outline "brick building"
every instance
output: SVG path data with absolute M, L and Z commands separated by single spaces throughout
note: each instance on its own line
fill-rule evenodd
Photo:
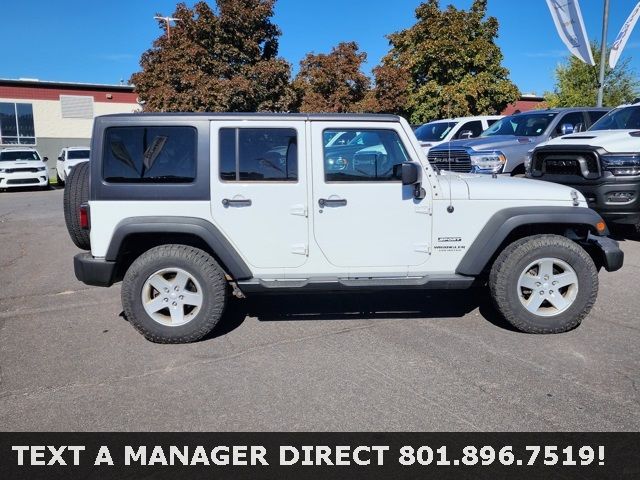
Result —
M 110 85 L 41 81 L 33 79 L 0 79 L 0 147 L 31 146 L 37 148 L 40 154 L 50 159 L 49 168 L 54 170 L 56 158 L 61 148 L 71 146 L 89 146 L 94 116 L 115 113 L 133 112 L 139 109 L 134 88 L 128 85 Z

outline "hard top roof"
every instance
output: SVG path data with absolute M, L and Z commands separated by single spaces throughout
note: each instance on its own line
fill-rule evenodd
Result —
M 190 118 L 216 120 L 241 120 L 245 119 L 258 120 L 269 120 L 274 121 L 291 119 L 291 120 L 314 121 L 358 121 L 381 122 L 398 122 L 402 118 L 396 115 L 384 114 L 352 113 L 268 113 L 252 112 L 248 113 L 238 112 L 155 112 L 151 113 L 125 113 L 104 115 L 96 118 L 105 118 L 110 119 L 114 118 L 133 119 L 157 119 L 166 118 L 185 119 Z

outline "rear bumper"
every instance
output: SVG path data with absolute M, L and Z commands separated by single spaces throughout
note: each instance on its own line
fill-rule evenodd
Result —
M 107 261 L 102 258 L 93 257 L 90 253 L 81 253 L 74 256 L 74 271 L 77 279 L 82 282 L 88 285 L 97 286 L 109 287 L 115 282 L 116 266 L 116 262 Z
M 604 268 L 610 272 L 619 270 L 623 266 L 624 258 L 624 253 L 619 247 L 618 242 L 606 236 L 595 236 L 590 234 L 587 239 L 587 244 L 594 246 L 601 252 L 601 256 Z

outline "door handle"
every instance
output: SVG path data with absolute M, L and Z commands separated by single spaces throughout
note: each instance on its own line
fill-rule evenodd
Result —
M 249 199 L 230 199 L 224 198 L 222 201 L 222 205 L 225 207 L 229 207 L 234 206 L 240 207 L 251 206 L 253 202 Z
M 334 207 L 345 206 L 347 205 L 347 201 L 348 200 L 339 198 L 340 199 L 328 199 L 320 198 L 318 202 L 320 207 Z

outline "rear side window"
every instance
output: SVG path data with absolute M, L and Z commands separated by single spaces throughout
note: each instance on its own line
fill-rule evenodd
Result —
M 222 181 L 265 181 L 296 182 L 298 176 L 297 169 L 298 161 L 297 138 L 296 130 L 289 128 L 221 128 L 219 132 L 219 174 Z
M 196 177 L 196 157 L 197 133 L 195 128 L 182 126 L 136 126 L 134 127 L 112 127 L 107 129 L 105 135 L 103 158 L 103 177 L 106 181 L 114 183 L 192 183 Z

